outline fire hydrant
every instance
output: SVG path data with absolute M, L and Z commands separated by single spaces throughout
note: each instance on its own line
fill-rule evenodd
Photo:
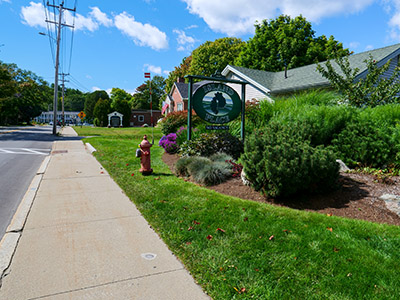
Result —
M 152 146 L 152 144 L 148 142 L 147 137 L 148 136 L 144 135 L 143 140 L 139 145 L 140 148 L 142 153 L 141 154 L 140 159 L 141 157 L 141 167 L 139 171 L 144 175 L 148 175 L 152 174 L 153 170 L 151 167 L 151 160 L 150 149 Z

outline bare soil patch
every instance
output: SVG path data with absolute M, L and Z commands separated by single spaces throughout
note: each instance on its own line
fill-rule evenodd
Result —
M 395 213 L 387 209 L 384 201 L 378 198 L 384 194 L 391 194 L 400 195 L 400 177 L 396 176 L 391 178 L 389 183 L 384 183 L 378 182 L 375 176 L 367 174 L 349 173 L 341 173 L 339 180 L 340 185 L 339 189 L 328 194 L 297 197 L 290 200 L 283 200 L 279 201 L 267 198 L 255 191 L 250 187 L 244 185 L 240 178 L 233 178 L 221 184 L 215 186 L 205 187 L 221 193 L 243 199 L 267 203 L 279 206 L 284 206 L 296 209 L 316 212 L 324 214 L 356 219 L 360 219 L 373 222 L 400 225 L 400 217 Z M 172 171 L 179 156 L 165 153 L 162 158 Z

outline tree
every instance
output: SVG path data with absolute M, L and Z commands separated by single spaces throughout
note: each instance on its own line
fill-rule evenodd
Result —
M 111 113 L 111 100 L 109 99 L 104 99 L 100 98 L 95 105 L 93 112 L 94 118 L 94 123 L 95 125 L 100 127 L 104 127 L 108 125 L 108 114 Z
M 135 94 L 133 95 L 132 108 L 135 109 L 150 109 L 150 102 L 149 104 L 150 96 L 150 82 L 148 79 L 146 82 L 137 88 Z M 165 85 L 166 85 L 164 77 L 160 76 L 154 76 L 151 82 L 152 97 L 153 109 L 160 109 L 162 104 L 163 99 L 165 95 Z
M 90 120 L 88 121 L 93 121 L 94 117 L 94 108 L 98 100 L 101 99 L 106 100 L 104 99 L 109 99 L 109 97 L 106 91 L 102 90 L 98 90 L 88 94 L 87 94 L 84 106 L 84 111 L 86 115 L 86 119 Z
M 312 28 L 311 24 L 301 15 L 293 19 L 290 16 L 282 15 L 272 21 L 264 20 L 260 23 L 255 23 L 255 35 L 246 44 L 235 63 L 236 65 L 249 68 L 275 72 L 303 66 L 317 62 L 324 61 L 335 56 L 344 56 L 349 54 L 349 49 L 343 49 L 343 44 L 336 41 L 332 35 L 328 40 L 324 35 L 315 38 L 315 32 Z
M 83 111 L 86 98 L 86 94 L 77 89 L 73 89 L 67 88 L 64 95 L 64 109 L 67 111 Z
M 47 82 L 32 72 L 20 69 L 14 64 L 5 64 L 0 61 L 0 88 L 1 86 L 0 98 L 1 102 L 0 107 L 1 124 L 18 124 L 24 122 L 29 123 L 31 119 L 39 115 L 44 108 L 52 101 L 52 97 L 51 90 Z
M 125 101 L 130 102 L 131 102 L 133 98 L 133 96 L 124 90 L 119 88 L 112 88 L 110 97 L 113 103 L 117 101 L 127 100 Z
M 191 63 L 192 59 L 192 55 L 184 58 L 181 63 L 179 67 L 175 67 L 174 71 L 170 72 L 168 77 L 166 80 L 166 93 L 170 92 L 174 83 L 176 82 L 178 78 L 183 78 L 187 75 L 189 75 L 189 70 Z
M 346 101 L 351 105 L 358 107 L 368 106 L 372 107 L 392 103 L 400 103 L 400 98 L 397 96 L 400 92 L 400 83 L 399 78 L 400 72 L 400 68 L 397 66 L 392 74 L 388 79 L 382 76 L 390 67 L 391 60 L 381 67 L 379 67 L 371 55 L 368 59 L 364 61 L 367 67 L 367 75 L 363 78 L 356 80 L 359 70 L 358 68 L 352 69 L 349 62 L 348 57 L 340 57 L 335 59 L 336 64 L 338 65 L 343 74 L 339 74 L 329 61 L 325 63 L 326 68 L 319 64 L 318 63 L 317 69 L 324 77 L 328 79 L 333 87 L 343 95 Z
M 220 72 L 229 64 L 233 64 L 235 60 L 239 55 L 245 44 L 241 39 L 237 38 L 230 37 L 226 37 L 215 40 L 214 42 L 208 41 L 201 45 L 192 52 L 192 61 L 189 69 L 189 73 L 193 75 L 212 76 L 215 72 L 220 71 Z

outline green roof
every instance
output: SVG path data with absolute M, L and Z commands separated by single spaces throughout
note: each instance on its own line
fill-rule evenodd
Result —
M 278 72 L 270 72 L 250 69 L 242 67 L 232 66 L 227 66 L 227 68 L 234 69 L 243 75 L 249 78 L 246 79 L 257 83 L 270 91 L 271 94 L 278 94 L 311 88 L 325 87 L 329 86 L 329 81 L 325 78 L 316 70 L 318 64 L 313 64 L 297 68 L 287 70 L 287 78 L 285 78 L 284 71 Z M 370 55 L 381 65 L 382 65 L 395 56 L 400 54 L 400 44 L 395 44 L 395 45 L 368 51 L 356 54 L 353 54 L 348 57 L 350 65 L 352 69 L 358 68 L 359 70 L 358 76 L 361 76 L 367 69 L 364 61 L 368 59 Z M 332 60 L 332 65 L 340 74 L 341 72 L 339 66 Z M 320 64 L 323 65 L 327 62 L 321 62 Z

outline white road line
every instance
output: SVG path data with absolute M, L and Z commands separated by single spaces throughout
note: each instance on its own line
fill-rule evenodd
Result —
M 4 153 L 5 154 L 16 154 L 35 155 L 49 155 L 51 149 L 37 149 L 19 148 L 0 148 L 0 154 Z

